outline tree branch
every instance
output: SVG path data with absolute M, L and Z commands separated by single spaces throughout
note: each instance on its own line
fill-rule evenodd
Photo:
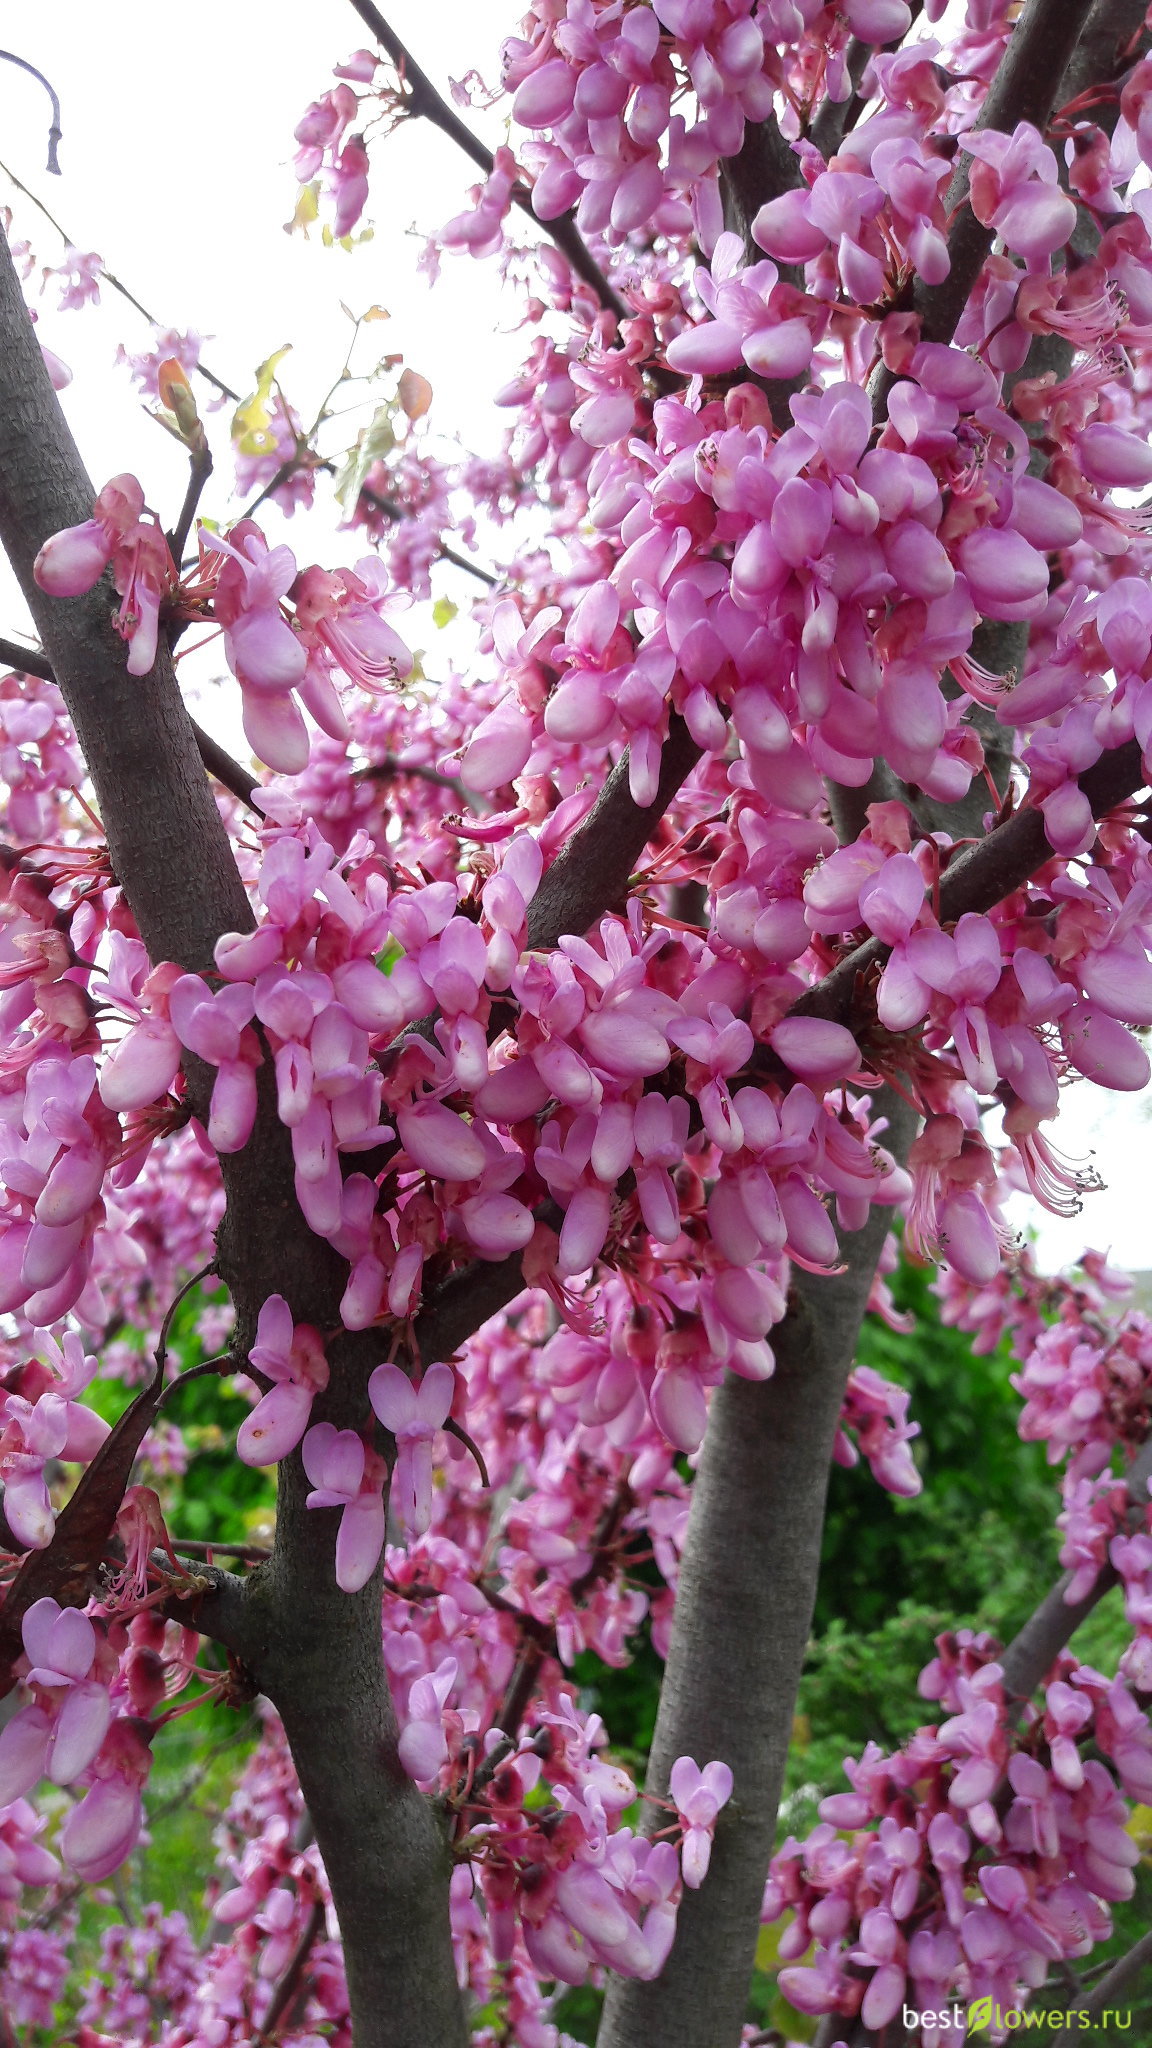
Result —
M 1062 81 L 1092 7 L 1093 0 L 1026 0 L 974 127 L 1011 133 L 1019 122 L 1028 121 L 1044 132 Z M 968 157 L 963 151 L 945 195 L 945 212 L 953 217 L 948 239 L 950 274 L 938 285 L 928 286 L 918 279 L 912 291 L 912 308 L 920 317 L 922 340 L 949 343 L 992 245 L 995 230 L 978 222 L 970 203 Z M 884 369 L 873 378 L 872 393 L 875 413 L 882 415 L 897 377 Z
M 672 1956 L 652 1983 L 611 1979 L 597 2048 L 650 2048 L 653 2042 L 684 2048 L 726 2048 L 740 2038 L 800 1674 L 815 1600 L 826 1493 L 836 1426 L 877 1259 L 889 1226 L 888 1212 L 875 1207 L 863 1231 L 840 1239 L 847 1272 L 819 1279 L 795 1269 L 788 1315 L 770 1334 L 777 1365 L 772 1379 L 754 1384 L 728 1372 L 713 1397 L 692 1503 L 646 1790 L 665 1797 L 672 1762 L 683 1753 L 701 1764 L 719 1757 L 734 1770 L 734 1795 L 719 1817 L 707 1880 L 682 1900 Z M 892 1098 L 888 1107 L 897 1154 L 911 1138 L 914 1119 L 906 1105 Z
M 206 769 L 242 802 L 251 808 L 254 796 L 260 786 L 193 718 L 191 724 L 200 755 Z M 22 647 L 16 642 L 0 636 L 0 664 L 6 664 L 14 670 L 54 683 L 57 679 L 52 666 L 42 652 Z
M 1047 840 L 1041 812 L 1030 806 L 1021 809 L 981 841 L 962 850 L 949 866 L 941 881 L 941 923 L 952 922 L 968 911 L 986 912 L 1023 884 L 1039 868 L 1055 856 Z M 846 1021 L 852 1009 L 859 977 L 885 961 L 890 949 L 873 936 L 852 950 L 820 982 L 799 997 L 788 1014 Z M 1146 786 L 1139 746 L 1132 740 L 1106 754 L 1078 780 L 1098 819 Z
M 1069 1572 L 1052 1588 L 997 1661 L 1002 1666 L 1006 1696 L 1021 1702 L 1028 1700 L 1043 1681 L 1057 1657 L 1101 1599 L 1120 1582 L 1113 1566 L 1105 1563 L 1089 1591 L 1077 1603 L 1068 1604 L 1063 1596 L 1072 1579 Z M 1145 1443 L 1126 1474 L 1128 1495 L 1133 1508 L 1146 1511 L 1148 1503 L 1147 1483 L 1152 1476 L 1152 1436 Z
M 407 91 L 407 108 L 412 115 L 424 117 L 457 144 L 488 178 L 494 166 L 492 154 L 448 104 L 371 0 L 350 0 L 355 11 L 392 60 Z M 518 185 L 512 194 L 516 204 L 563 252 L 575 273 L 592 288 L 603 307 L 623 319 L 630 311 L 599 267 L 580 234 L 572 211 L 546 222 L 539 219 L 533 208 L 529 191 Z
M 1152 1930 L 1142 1936 L 1112 1967 L 1087 1994 L 1068 2010 L 1094 2021 L 1109 2007 L 1115 2004 L 1129 1988 L 1140 1984 L 1152 1970 Z M 1071 2048 L 1083 2038 L 1082 2024 L 1068 2023 L 1051 2042 L 1051 2048 Z
M 554 948 L 563 933 L 583 934 L 601 916 L 624 903 L 630 878 L 643 851 L 679 789 L 702 757 L 683 720 L 673 711 L 662 754 L 657 794 L 650 805 L 638 807 L 629 790 L 629 758 L 627 749 L 611 771 L 598 800 L 543 877 L 528 912 L 528 947 L 539 951 Z

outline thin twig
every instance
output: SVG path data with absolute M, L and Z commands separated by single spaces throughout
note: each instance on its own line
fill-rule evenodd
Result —
M 156 1385 L 162 1380 L 167 1357 L 167 1341 L 175 1313 L 182 1302 L 204 1279 L 217 1272 L 216 1264 L 214 1260 L 209 1262 L 189 1279 L 179 1290 L 169 1305 L 164 1317 L 155 1354 Z
M 424 763 L 403 760 L 391 753 L 385 753 L 381 758 L 354 771 L 354 780 L 389 780 L 397 776 L 411 776 L 451 792 L 464 806 L 472 802 L 472 797 L 459 780 Z
M 0 50 L 0 60 L 8 62 L 21 68 L 40 82 L 49 96 L 52 109 L 52 119 L 49 131 L 48 152 L 46 168 L 50 174 L 59 175 L 58 146 L 62 136 L 60 103 L 57 94 L 49 81 L 39 69 L 24 58 L 6 50 Z
M 228 1353 L 186 1369 L 168 1384 L 157 1405 L 157 1415 L 166 1406 L 174 1394 L 189 1381 L 213 1374 L 219 1377 L 224 1368 L 233 1366 L 234 1362 Z
M 212 1542 L 188 1539 L 174 1536 L 172 1540 L 174 1550 L 178 1553 L 185 1552 L 197 1557 L 203 1557 L 209 1561 L 216 1555 L 236 1557 L 245 1560 L 262 1562 L 272 1556 L 272 1549 L 268 1546 L 246 1543 Z
M 1 159 L 0 171 L 19 192 L 42 214 L 69 249 L 77 246 L 46 205 Z M 155 329 L 161 329 L 163 325 L 101 260 L 100 277 L 125 300 Z M 198 362 L 195 371 L 223 397 L 236 404 L 240 403 L 241 394 L 228 385 L 202 363 Z
M 213 469 L 213 458 L 206 439 L 201 435 L 198 445 L 190 451 L 190 469 L 185 495 L 176 523 L 168 537 L 170 550 L 174 561 L 179 564 L 195 517 L 201 495 Z
M 468 155 L 486 177 L 492 176 L 494 157 L 447 103 L 371 0 L 350 0 L 355 11 L 388 54 L 400 75 L 409 114 L 426 118 Z M 604 275 L 577 228 L 572 211 L 546 222 L 536 216 L 528 190 L 517 184 L 512 194 L 515 203 L 554 243 L 567 258 L 573 269 L 595 292 L 602 306 L 621 318 L 628 317 L 628 307 Z
M 468 559 L 443 542 L 439 545 L 438 554 L 441 559 L 464 571 L 491 588 L 497 588 L 503 579 Z
M 461 1425 L 449 1417 L 443 1426 L 446 1433 L 450 1434 L 466 1448 L 473 1458 L 478 1468 L 484 1490 L 490 1490 L 491 1484 L 485 1460 L 474 1440 Z

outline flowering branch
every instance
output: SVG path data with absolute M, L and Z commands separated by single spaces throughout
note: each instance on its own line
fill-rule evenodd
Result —
M 1104 1565 L 1090 1589 L 1077 1601 L 1070 1603 L 1063 1598 L 1073 1576 L 1069 1572 L 1053 1587 L 997 1660 L 1003 1669 L 1006 1696 L 1022 1702 L 1030 1698 L 1053 1665 L 1059 1653 L 1103 1597 L 1119 1583 L 1119 1575 L 1110 1563 Z M 1148 1483 L 1152 1476 L 1152 1437 L 1144 1445 L 1126 1474 L 1127 1491 L 1133 1509 L 1147 1510 Z
M 300 1985 L 300 1981 L 310 1953 L 324 1926 L 325 1911 L 322 1899 L 318 1898 L 314 1901 L 296 1947 L 274 1992 L 261 2028 L 255 2039 L 254 2048 L 273 2041 L 280 2021 L 286 2013 Z
M 1093 0 L 1063 0 L 1054 8 L 1049 0 L 1028 0 L 1016 23 L 973 130 L 1011 133 L 1021 121 L 1045 130 L 1063 79 L 1092 8 Z M 912 292 L 912 307 L 919 317 L 922 340 L 934 342 L 950 341 L 995 237 L 993 228 L 977 220 L 969 198 L 969 154 L 963 151 L 945 196 L 945 209 L 952 222 L 948 236 L 949 272 L 940 284 L 928 285 L 918 278 Z M 872 379 L 873 408 L 881 415 L 897 378 L 884 369 Z
M 352 6 L 395 65 L 405 89 L 407 107 L 410 114 L 425 118 L 458 145 L 488 178 L 493 174 L 493 156 L 447 103 L 371 0 L 351 0 Z M 594 290 L 602 306 L 620 318 L 627 317 L 628 308 L 598 266 L 577 228 L 571 211 L 552 220 L 540 221 L 533 209 L 529 192 L 519 185 L 512 194 L 516 204 L 563 252 L 575 273 Z

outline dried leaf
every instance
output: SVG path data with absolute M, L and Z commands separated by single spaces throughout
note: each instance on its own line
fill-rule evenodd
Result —
M 406 368 L 401 374 L 398 384 L 398 395 L 400 404 L 409 421 L 415 422 L 427 414 L 431 405 L 433 394 L 431 385 L 424 377 L 410 368 Z

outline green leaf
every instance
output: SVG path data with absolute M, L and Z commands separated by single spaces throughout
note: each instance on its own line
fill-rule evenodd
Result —
M 395 400 L 389 400 L 379 407 L 368 426 L 361 434 L 354 448 L 348 451 L 338 475 L 335 494 L 343 510 L 350 515 L 354 509 L 367 476 L 376 462 L 386 459 L 396 445 L 394 426 Z
M 434 602 L 432 616 L 437 629 L 445 629 L 458 614 L 458 607 L 453 601 L 446 597 L 441 597 Z
M 386 946 L 375 958 L 375 965 L 384 975 L 390 975 L 397 961 L 404 957 L 404 949 L 395 939 L 391 939 Z

